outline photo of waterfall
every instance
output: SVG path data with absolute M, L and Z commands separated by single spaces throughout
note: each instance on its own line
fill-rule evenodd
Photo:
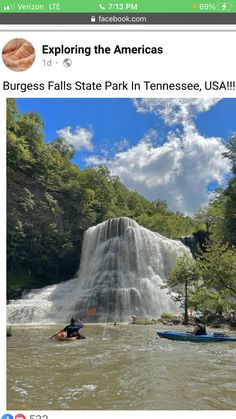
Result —
M 7 302 L 6 307 L 7 329 L 7 404 L 9 411 L 74 411 L 135 410 L 199 410 L 199 400 L 201 409 L 235 409 L 235 374 L 231 360 L 236 339 L 234 326 L 236 289 L 235 189 L 236 99 L 84 98 L 29 98 L 7 99 Z
M 195 258 L 199 247 L 203 251 L 211 233 L 204 211 L 211 199 L 219 200 L 223 198 L 217 188 L 223 185 L 230 173 L 230 161 L 224 157 L 227 149 L 224 138 L 214 135 L 216 114 L 223 108 L 232 116 L 235 109 L 235 99 L 147 99 L 8 99 L 8 127 L 8 238 L 7 323 L 12 324 L 41 324 L 67 322 L 72 317 L 82 317 L 91 307 L 96 309 L 93 315 L 85 320 L 92 322 L 127 322 L 132 315 L 142 319 L 157 319 L 162 313 L 183 314 L 183 305 L 178 305 L 173 297 L 174 289 L 165 288 L 169 272 L 174 269 L 180 256 L 186 255 Z M 218 134 L 226 135 L 220 128 Z
M 167 292 L 161 288 L 165 283 L 168 272 L 174 267 L 178 257 L 185 254 L 190 256 L 190 250 L 179 241 L 167 239 L 159 234 L 150 231 L 138 225 L 134 220 L 127 218 L 110 219 L 85 231 L 80 268 L 75 278 L 64 283 L 32 291 L 19 300 L 11 302 L 8 306 L 8 323 L 38 323 L 63 322 L 67 321 L 72 317 L 80 317 L 91 307 L 97 307 L 95 321 L 101 322 L 122 321 L 128 321 L 132 314 L 139 317 L 156 318 L 163 312 L 180 313 L 180 308 L 174 304 Z

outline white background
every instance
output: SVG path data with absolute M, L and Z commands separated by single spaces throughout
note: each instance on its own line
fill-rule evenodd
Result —
M 45 82 L 49 79 L 55 81 L 66 80 L 92 82 L 102 82 L 106 80 L 117 82 L 124 80 L 128 82 L 141 82 L 146 79 L 155 82 L 197 82 L 202 83 L 206 80 L 232 81 L 236 79 L 235 68 L 235 33 L 231 32 L 174 32 L 170 33 L 164 32 L 107 32 L 99 33 L 83 32 L 79 33 L 45 32 L 30 32 L 26 34 L 19 32 L 12 33 L 3 33 L 1 37 L 1 49 L 11 38 L 23 37 L 32 43 L 36 51 L 36 59 L 34 65 L 26 71 L 22 72 L 10 71 L 0 60 L 0 68 L 1 80 L 7 80 L 11 82 Z M 87 57 L 82 55 L 66 55 L 54 57 L 49 55 L 42 55 L 42 44 L 48 44 L 52 46 L 72 46 L 76 45 L 93 47 L 98 44 L 114 49 L 114 45 L 137 47 L 141 45 L 163 47 L 165 53 L 154 55 L 150 54 L 116 55 L 92 55 Z M 96 97 L 185 97 L 194 97 L 206 95 L 210 97 L 235 97 L 235 91 L 186 92 L 180 91 L 146 92 L 143 88 L 143 91 L 119 91 L 95 92 Z M 13 97 L 37 97 L 41 96 L 62 97 L 94 97 L 94 92 L 60 92 L 30 91 L 24 94 L 12 90 L 12 92 L 2 92 L 0 96 Z M 63 67 L 63 58 L 72 58 L 73 64 L 70 68 Z M 55 63 L 50 67 L 45 67 L 42 61 L 51 59 Z

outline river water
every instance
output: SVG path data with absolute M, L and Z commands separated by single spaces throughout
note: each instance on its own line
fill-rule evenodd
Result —
M 236 343 L 218 343 L 208 344 L 170 341 L 156 338 L 157 326 L 142 326 L 122 324 L 114 326 L 110 324 L 90 324 L 83 330 L 88 339 L 72 342 L 60 342 L 47 338 L 63 326 L 13 326 L 13 336 L 7 339 L 7 375 L 8 381 L 7 410 L 93 410 L 120 410 L 234 410 L 236 406 Z M 158 327 L 158 330 L 184 330 L 183 327 Z

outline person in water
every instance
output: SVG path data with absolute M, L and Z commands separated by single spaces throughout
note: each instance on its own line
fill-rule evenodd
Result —
M 194 328 L 192 332 L 187 332 L 192 334 L 195 335 L 205 335 L 207 334 L 205 326 L 204 326 L 199 318 L 194 318 L 193 322 Z
M 61 333 L 66 332 L 67 334 L 67 338 L 75 337 L 78 339 L 84 339 L 86 338 L 84 335 L 80 334 L 79 330 L 85 326 L 80 320 L 76 320 L 73 318 L 72 319 L 71 317 L 70 324 L 66 326 L 59 332 L 58 332 L 51 337 L 52 338 Z
M 77 337 L 77 339 L 85 338 L 84 336 L 80 334 L 79 330 L 85 326 L 80 320 L 76 320 L 73 318 L 71 318 L 70 324 L 66 326 L 62 331 L 67 333 L 67 338 L 73 337 Z
M 230 326 L 235 327 L 236 327 L 236 311 L 231 311 L 230 314 Z

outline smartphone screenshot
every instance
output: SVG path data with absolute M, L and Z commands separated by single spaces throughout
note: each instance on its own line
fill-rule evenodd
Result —
M 0 306 L 2 323 L 0 419 L 42 419 L 108 417 L 194 417 L 211 415 L 233 417 L 236 407 L 235 357 L 236 351 L 236 62 L 236 1 L 202 0 L 122 0 L 115 2 L 108 0 L 0 0 L 0 56 L 1 216 L 1 279 Z

